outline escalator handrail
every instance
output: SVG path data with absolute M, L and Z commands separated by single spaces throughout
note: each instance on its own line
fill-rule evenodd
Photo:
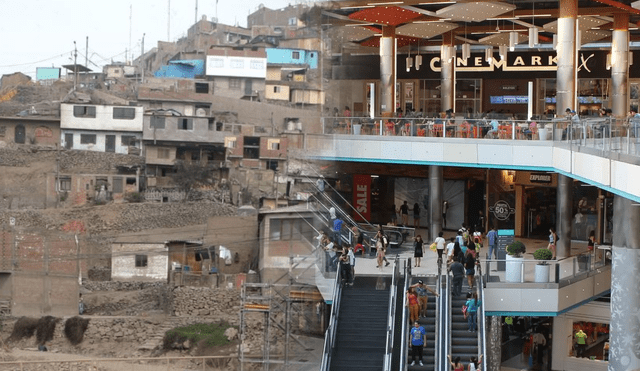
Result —
M 363 215 L 348 201 L 336 190 L 329 183 L 325 181 L 321 174 L 315 172 L 318 176 L 323 178 L 325 189 L 328 187 L 330 189 L 348 205 L 350 206 L 352 210 L 356 212 L 356 214 L 360 216 L 362 220 L 364 220 L 369 226 L 373 227 Z M 344 216 L 349 220 L 351 224 L 357 225 L 357 223 L 351 217 L 351 216 L 343 212 Z M 312 183 L 318 193 L 323 195 L 324 197 L 328 199 L 324 191 L 320 192 L 314 181 Z M 329 199 L 330 204 L 337 210 L 340 209 L 333 201 L 334 200 Z M 308 177 L 305 178 L 309 181 L 312 180 Z M 313 196 L 317 201 L 318 197 Z
M 481 301 L 481 305 L 478 309 L 478 319 L 480 320 L 479 331 L 480 343 L 478 349 L 478 360 L 482 354 L 486 354 L 486 319 L 484 314 L 485 310 L 484 290 L 485 282 L 482 273 L 481 265 L 478 265 L 478 276 L 477 291 L 479 300 Z M 481 365 L 483 371 L 487 371 L 487 363 L 484 359 Z
M 382 370 L 389 370 L 391 365 L 392 356 L 395 325 L 395 315 L 397 294 L 397 290 L 399 274 L 399 255 L 396 256 L 393 262 L 393 268 L 392 281 L 390 289 L 389 301 L 388 318 L 386 342 L 384 366 Z
M 339 310 L 341 299 L 342 288 L 341 281 L 341 270 L 337 269 L 333 293 L 333 297 L 331 313 L 329 324 L 325 334 L 325 340 L 323 350 L 323 357 L 321 367 L 321 371 L 328 371 L 331 363 L 331 355 L 335 346 L 335 339 L 339 315 Z
M 442 327 L 444 336 L 440 343 L 443 348 L 441 354 L 443 358 L 440 363 L 441 369 L 439 370 L 446 371 L 450 369 L 447 356 L 450 354 L 451 344 L 451 331 L 452 327 L 451 322 L 451 299 L 451 278 L 447 271 L 445 279 L 446 284 L 444 288 L 446 300 L 443 300 L 442 313 Z
M 405 259 L 404 273 L 404 277 L 405 277 L 403 290 L 402 293 L 403 297 L 402 302 L 402 320 L 400 352 L 400 370 L 405 370 L 407 366 L 408 356 L 408 342 L 409 338 L 408 319 L 407 320 L 408 314 L 407 297 L 405 294 L 409 288 L 410 283 L 412 279 L 411 265 L 411 258 Z
M 439 356 L 439 352 L 438 352 L 440 348 L 439 343 L 439 335 L 438 326 L 440 319 L 440 309 L 439 311 L 442 295 L 441 291 L 442 273 L 442 267 L 441 260 L 438 260 L 438 269 L 436 281 L 436 292 L 439 294 L 436 296 L 435 317 L 435 321 L 434 346 L 434 369 L 438 371 Z

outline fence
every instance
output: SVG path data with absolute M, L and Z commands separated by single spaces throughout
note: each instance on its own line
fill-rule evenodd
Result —
M 222 370 L 228 369 L 231 362 L 238 359 L 236 357 L 224 356 L 186 356 L 184 357 L 154 357 L 132 358 L 93 358 L 68 360 L 8 361 L 4 361 L 0 362 L 0 370 L 24 371 L 39 370 L 60 370 L 79 371 L 90 370 L 119 371 L 123 370 L 140 371 L 147 371 L 164 370 L 171 371 L 178 370 L 182 371 L 187 370 L 201 370 L 205 371 Z

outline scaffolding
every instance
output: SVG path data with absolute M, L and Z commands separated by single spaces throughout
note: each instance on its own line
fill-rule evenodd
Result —
M 313 285 L 289 283 L 289 284 L 255 283 L 245 283 L 242 287 L 241 297 L 239 358 L 242 370 L 313 370 L 320 366 L 322 351 L 324 322 L 325 320 L 323 298 Z M 262 349 L 249 349 L 250 340 L 257 344 L 260 329 L 262 331 L 261 342 Z

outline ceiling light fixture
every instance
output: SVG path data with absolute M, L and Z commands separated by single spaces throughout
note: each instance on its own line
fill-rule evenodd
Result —
M 493 47 L 490 46 L 485 49 L 485 60 L 487 63 L 491 63 L 493 59 Z
M 518 33 L 514 31 L 511 31 L 509 35 L 509 49 L 510 51 L 514 51 L 515 49 L 515 45 L 518 44 Z
M 536 45 L 538 44 L 538 29 L 535 24 L 535 1 L 532 6 L 532 27 L 529 28 L 529 47 L 532 48 Z
M 611 53 L 608 53 L 606 56 L 606 69 L 609 70 L 611 69 L 612 56 Z
M 422 63 L 422 57 L 420 54 L 420 39 L 418 42 L 418 53 L 415 58 L 415 66 L 416 70 L 419 70 Z
M 499 48 L 499 54 L 501 58 L 502 61 L 506 61 L 507 57 L 507 55 L 508 47 L 505 45 L 500 45 Z
M 410 68 L 412 67 L 413 63 L 413 59 L 411 58 L 410 51 L 410 46 L 409 48 L 409 53 L 407 58 L 406 59 L 406 71 L 409 72 L 410 72 Z
M 555 50 L 557 50 L 557 45 L 558 39 L 557 34 L 553 34 L 553 39 L 552 43 L 554 51 Z

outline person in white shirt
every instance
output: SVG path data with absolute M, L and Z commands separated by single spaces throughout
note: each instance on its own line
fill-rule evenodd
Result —
M 453 252 L 455 243 L 455 237 L 451 237 L 449 242 L 446 247 L 447 251 L 447 257 L 448 261 L 451 261 L 453 256 Z
M 352 246 L 348 246 L 348 253 L 350 268 L 351 269 L 350 282 L 347 282 L 347 285 L 352 286 L 353 286 L 355 278 L 355 257 Z
M 444 232 L 440 231 L 437 238 L 433 242 L 436 243 L 436 248 L 438 255 L 438 264 L 440 264 L 442 259 L 442 255 L 444 251 L 445 247 L 445 240 L 443 237 L 443 233 Z

